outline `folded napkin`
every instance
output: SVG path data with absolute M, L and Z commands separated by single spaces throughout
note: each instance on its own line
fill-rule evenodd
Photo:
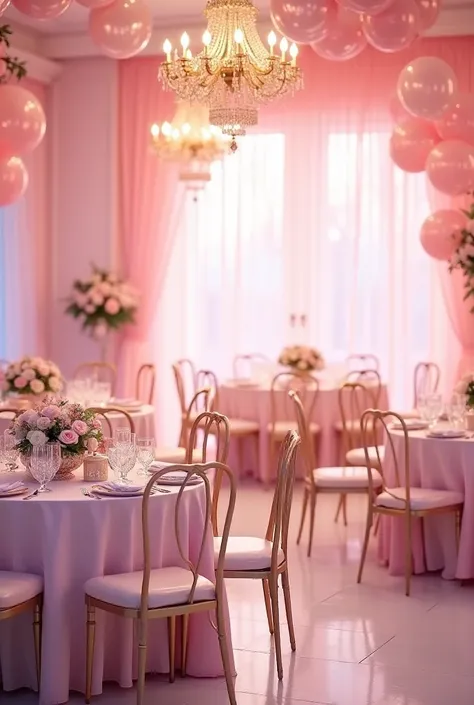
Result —
M 158 461 L 153 461 L 150 466 L 149 471 L 150 472 L 156 472 L 171 466 L 175 464 L 175 463 L 166 462 Z
M 124 484 L 112 481 L 104 482 L 100 486 L 106 489 L 127 493 L 133 493 L 141 491 L 144 487 L 142 485 L 138 485 Z
M 0 492 L 7 492 L 11 491 L 25 487 L 24 483 L 20 481 L 15 481 L 17 482 L 6 483 L 0 484 Z

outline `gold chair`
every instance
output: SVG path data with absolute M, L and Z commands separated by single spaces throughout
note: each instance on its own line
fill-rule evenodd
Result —
M 287 435 L 282 445 L 279 462 L 276 488 L 265 538 L 230 536 L 226 542 L 227 548 L 224 564 L 224 577 L 229 578 L 262 580 L 266 612 L 270 633 L 274 635 L 278 677 L 280 681 L 283 677 L 278 592 L 278 582 L 281 577 L 292 652 L 296 650 L 296 646 L 292 614 L 287 555 L 288 532 L 290 519 L 294 483 L 296 450 L 300 442 L 297 432 L 291 430 Z M 216 564 L 218 565 L 225 536 L 214 538 Z
M 379 359 L 376 355 L 372 354 L 352 354 L 346 357 L 346 365 L 354 371 L 362 371 L 368 369 L 380 370 L 380 363 Z
M 246 369 L 254 362 L 270 362 L 269 358 L 266 355 L 258 353 L 252 353 L 248 354 L 244 354 L 236 355 L 233 360 L 233 378 L 238 379 L 249 375 L 241 375 L 242 365 L 245 363 Z
M 135 433 L 135 424 L 130 414 L 122 408 L 114 407 L 91 407 L 87 410 L 94 412 L 96 415 L 101 416 L 107 427 L 109 437 L 113 437 L 113 429 L 111 421 L 107 414 L 120 415 L 124 423 L 129 426 L 131 433 Z
M 90 703 L 91 695 L 96 617 L 95 613 L 97 609 L 135 620 L 138 627 L 138 662 L 137 705 L 143 705 L 144 697 L 148 620 L 167 618 L 170 649 L 170 681 L 174 681 L 175 667 L 175 655 L 176 617 L 185 618 L 194 613 L 207 611 L 216 614 L 217 631 L 230 704 L 236 705 L 235 694 L 228 639 L 226 631 L 224 573 L 225 556 L 235 504 L 236 492 L 233 475 L 228 466 L 215 462 L 202 465 L 173 465 L 154 473 L 145 488 L 142 505 L 142 526 L 144 561 L 144 570 L 128 573 L 92 578 L 85 583 L 85 599 L 87 610 L 86 685 L 86 703 Z M 178 472 L 186 472 L 186 478 L 179 490 L 175 506 L 174 525 L 177 547 L 185 568 L 176 566 L 152 568 L 151 542 L 154 538 L 149 526 L 150 496 L 156 482 L 165 475 Z M 210 540 L 211 496 L 208 472 L 213 469 L 218 470 L 228 477 L 230 490 L 221 543 L 215 571 L 215 583 L 200 574 L 200 566 L 206 544 Z M 184 554 L 180 527 L 181 505 L 184 491 L 192 477 L 197 477 L 202 481 L 205 491 L 205 503 L 202 532 L 196 559 L 192 561 Z M 187 646 L 187 620 L 183 620 L 182 649 L 181 658 L 182 674 L 186 674 Z
M 172 365 L 179 402 L 181 415 L 181 424 L 178 442 L 178 447 L 184 447 L 186 444 L 186 438 L 189 430 L 186 426 L 189 416 L 188 412 L 191 401 L 195 394 L 200 388 L 197 384 L 196 371 L 193 362 L 188 359 L 181 359 Z M 195 417 L 191 416 L 191 424 Z M 191 392 L 188 395 L 188 386 Z
M 345 523 L 347 523 L 347 519 L 345 507 L 345 498 L 347 494 L 367 494 L 369 490 L 368 472 L 372 472 L 373 482 L 374 487 L 382 487 L 382 478 L 376 469 L 368 470 L 365 468 L 344 466 L 317 468 L 314 451 L 314 447 L 301 401 L 296 392 L 289 392 L 294 402 L 302 444 L 302 452 L 306 470 L 306 474 L 304 482 L 304 489 L 302 513 L 297 538 L 297 544 L 300 543 L 309 502 L 310 510 L 309 537 L 307 556 L 311 557 L 317 495 L 321 493 L 339 494 L 342 501 L 342 507 Z
M 28 611 L 33 611 L 33 628 L 36 674 L 38 691 L 40 690 L 41 668 L 42 609 L 43 603 L 43 578 L 34 574 L 5 571 L 0 571 L 0 621 L 9 619 Z
M 185 421 L 183 425 L 185 431 L 185 435 L 183 439 L 184 445 L 176 447 L 159 447 L 155 448 L 155 459 L 158 461 L 172 463 L 182 463 L 187 462 L 186 460 L 190 434 L 194 421 L 204 412 L 209 410 L 210 404 L 210 389 L 202 389 L 195 393 L 188 407 Z M 195 462 L 199 462 L 202 456 L 196 450 Z
M 153 399 L 155 383 L 156 373 L 155 365 L 147 363 L 142 365 L 137 372 L 135 398 L 139 401 L 149 404 L 153 404 Z
M 321 430 L 320 426 L 311 419 L 313 419 L 319 393 L 319 381 L 310 375 L 301 375 L 290 371 L 277 373 L 272 380 L 270 390 L 270 421 L 267 428 L 269 449 L 268 455 L 269 461 L 268 474 L 270 478 L 272 470 L 275 466 L 276 446 L 284 440 L 289 430 L 298 430 L 298 424 L 295 414 L 294 405 L 289 395 L 290 390 L 297 392 L 305 410 L 305 415 L 309 425 L 309 430 L 315 450 L 315 457 L 318 458 L 318 441 Z
M 464 497 L 460 492 L 412 487 L 410 477 L 409 448 L 409 439 L 407 427 L 403 418 L 394 412 L 369 409 L 362 416 L 361 425 L 363 445 L 367 452 L 374 430 L 378 427 L 384 432 L 387 440 L 384 459 L 379 458 L 379 465 L 381 469 L 382 487 L 375 487 L 372 476 L 368 473 L 369 489 L 369 500 L 365 536 L 358 574 L 357 583 L 361 581 L 374 514 L 385 516 L 399 517 L 404 520 L 405 534 L 405 593 L 409 597 L 412 571 L 412 522 L 414 518 L 422 518 L 438 514 L 453 513 L 455 521 L 453 527 L 456 532 L 458 525 L 458 517 L 462 516 Z M 386 419 L 394 420 L 400 423 L 403 430 L 403 448 L 402 457 L 397 457 Z M 384 472 L 384 466 L 389 458 L 394 468 L 394 481 L 390 489 L 387 485 L 387 479 Z
M 108 382 L 110 383 L 112 396 L 115 395 L 117 372 L 115 364 L 107 362 L 97 362 L 93 361 L 80 364 L 76 369 L 73 375 L 73 379 L 95 378 L 99 381 Z

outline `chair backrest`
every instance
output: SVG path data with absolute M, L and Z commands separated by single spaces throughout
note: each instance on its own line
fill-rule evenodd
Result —
M 147 620 L 150 575 L 153 564 L 150 538 L 156 536 L 150 531 L 149 522 L 149 510 L 150 496 L 154 485 L 161 477 L 178 472 L 184 472 L 186 476 L 178 492 L 174 512 L 174 528 L 177 546 L 184 567 L 188 568 L 193 577 L 191 588 L 184 604 L 193 604 L 195 591 L 199 576 L 206 543 L 211 541 L 211 493 L 208 475 L 211 470 L 219 471 L 229 480 L 229 497 L 221 539 L 220 548 L 215 571 L 216 585 L 216 592 L 218 596 L 223 594 L 224 578 L 224 561 L 235 505 L 236 493 L 235 480 L 233 474 L 227 465 L 216 462 L 211 462 L 204 464 L 167 466 L 153 474 L 144 491 L 142 506 L 142 529 L 144 556 L 144 565 L 141 596 L 140 619 Z M 191 559 L 186 553 L 183 547 L 187 542 L 187 536 L 181 537 L 181 521 L 182 507 L 183 494 L 191 479 L 197 477 L 202 481 L 205 498 L 202 529 L 193 528 L 193 542 L 197 549 Z
M 266 534 L 266 540 L 273 542 L 271 561 L 272 569 L 276 568 L 279 562 L 278 557 L 279 549 L 282 549 L 286 558 L 287 552 L 288 534 L 290 521 L 295 474 L 296 451 L 300 443 L 300 437 L 296 431 L 289 431 L 280 449 L 276 484 L 269 521 Z
M 301 441 L 301 448 L 306 477 L 314 485 L 314 481 L 313 470 L 316 469 L 316 456 L 314 444 L 314 440 L 310 433 L 309 423 L 306 417 L 305 410 L 297 391 L 290 391 L 289 396 L 294 405 L 294 409 L 298 426 L 298 431 Z
M 155 386 L 156 370 L 154 364 L 146 363 L 141 366 L 137 373 L 135 397 L 136 395 L 136 400 L 149 404 L 153 403 L 154 388 Z
M 73 379 L 79 379 L 92 378 L 98 381 L 109 382 L 111 386 L 112 397 L 115 393 L 117 372 L 115 364 L 107 362 L 86 362 L 79 365 L 74 372 Z
M 375 406 L 379 406 L 382 390 L 382 382 L 380 374 L 377 369 L 365 369 L 363 370 L 354 370 L 348 373 L 346 376 L 345 382 L 362 384 L 370 390 Z
M 197 391 L 192 398 L 187 408 L 184 418 L 184 434 L 185 434 L 183 447 L 187 448 L 189 435 L 192 425 L 192 418 L 205 412 L 210 411 L 211 399 L 211 393 L 209 389 L 205 388 Z
M 210 390 L 210 408 L 213 410 L 219 410 L 219 386 L 216 374 L 210 370 L 202 369 L 197 372 L 196 379 L 197 388 L 200 389 L 206 388 Z
M 367 385 L 359 381 L 354 382 L 346 382 L 339 387 L 338 396 L 338 402 L 340 415 L 340 419 L 342 423 L 342 451 L 344 459 L 346 452 L 361 445 L 361 439 L 360 420 L 367 409 L 376 408 L 378 400 L 377 388 Z M 372 437 L 372 445 L 376 442 Z
M 376 355 L 372 354 L 352 354 L 346 357 L 346 363 L 349 368 L 354 371 L 361 371 L 367 369 L 374 369 L 378 371 L 380 370 L 380 363 L 379 359 Z
M 392 469 L 394 480 L 389 484 L 393 487 L 405 487 L 406 493 L 405 509 L 409 512 L 410 502 L 410 475 L 409 452 L 409 435 L 405 420 L 398 414 L 392 411 L 382 411 L 374 409 L 367 409 L 361 417 L 361 436 L 366 458 L 367 467 L 371 467 L 369 455 L 369 447 L 373 446 L 372 439 L 374 433 L 385 437 L 384 452 L 382 456 L 377 445 L 376 452 L 377 466 L 383 481 L 383 489 L 391 494 L 387 486 L 385 469 L 389 463 Z M 392 436 L 390 432 L 390 425 L 394 421 L 401 425 L 397 433 L 403 433 L 403 453 L 396 453 Z M 373 496 L 374 490 L 372 473 L 368 472 L 368 476 L 370 496 Z
M 109 417 L 109 414 L 120 415 L 120 422 L 123 422 L 130 427 L 130 433 L 135 433 L 135 424 L 130 414 L 123 409 L 115 407 L 92 407 L 88 409 L 104 420 L 110 437 L 113 437 L 113 429 L 111 421 Z
M 266 355 L 258 353 L 250 353 L 248 354 L 240 354 L 235 356 L 233 360 L 233 375 L 234 379 L 238 379 L 242 377 L 248 377 L 250 370 L 252 362 L 270 362 L 269 358 Z M 248 373 L 246 374 L 242 374 L 242 369 Z
M 194 451 L 197 444 L 198 436 L 199 431 L 203 433 L 201 451 L 202 453 L 201 462 L 206 464 L 209 437 L 215 441 L 215 460 L 219 463 L 226 464 L 229 452 L 230 436 L 230 431 L 229 422 L 226 416 L 215 412 L 205 411 L 197 417 L 192 425 L 187 445 L 186 460 L 184 461 L 188 464 L 193 464 Z M 211 519 L 214 535 L 218 537 L 218 511 L 219 497 L 223 479 L 222 472 L 217 468 L 214 480 L 212 491 L 212 506 Z
M 295 420 L 295 409 L 288 392 L 293 391 L 297 393 L 303 406 L 306 419 L 310 423 L 313 418 L 319 392 L 319 383 L 317 379 L 309 374 L 302 375 L 295 372 L 285 371 L 277 374 L 273 377 L 270 389 L 270 417 L 273 432 L 276 423 L 280 420 Z
M 415 366 L 414 373 L 414 408 L 416 408 L 420 397 L 426 395 L 434 394 L 437 392 L 440 380 L 440 368 L 436 363 L 430 362 L 420 362 Z
M 194 364 L 190 359 L 185 358 L 178 360 L 172 365 L 181 411 L 183 417 L 186 415 L 190 400 L 194 395 L 197 389 L 196 378 L 196 372 Z

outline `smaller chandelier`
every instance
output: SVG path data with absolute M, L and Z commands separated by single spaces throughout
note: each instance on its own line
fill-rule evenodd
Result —
M 153 124 L 150 129 L 153 148 L 161 159 L 180 163 L 179 181 L 185 182 L 189 190 L 202 190 L 211 179 L 211 163 L 222 158 L 228 146 L 228 142 L 217 128 L 209 124 L 207 108 L 197 105 L 191 105 L 181 102 L 171 123 Z
M 277 38 L 273 30 L 268 37 L 268 49 L 262 42 L 257 29 L 257 11 L 250 0 L 208 0 L 205 12 L 208 22 L 208 26 L 202 38 L 204 49 L 194 57 L 189 48 L 190 39 L 186 31 L 181 38 L 181 56 L 167 39 L 162 47 L 167 57 L 160 67 L 159 78 L 182 99 L 208 105 L 210 123 L 222 129 L 223 133 L 232 136 L 232 152 L 237 148 L 235 137 L 246 133 L 246 127 L 258 124 L 258 106 L 287 93 L 300 89 L 302 85 L 301 69 L 296 65 L 298 50 L 296 44 L 290 45 L 284 36 L 280 43 L 280 56 L 275 53 Z

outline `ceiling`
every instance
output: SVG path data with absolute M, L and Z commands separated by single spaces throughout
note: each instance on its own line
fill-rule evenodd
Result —
M 43 21 L 31 19 L 11 7 L 5 12 L 4 17 L 18 25 L 28 26 L 28 30 L 41 35 L 53 35 L 83 32 L 87 27 L 88 10 L 74 2 L 61 17 L 54 20 Z M 187 24 L 192 25 L 203 21 L 204 0 L 148 0 L 153 12 L 155 27 L 183 27 Z M 443 27 L 446 23 L 446 19 L 449 15 L 449 27 L 453 24 L 452 17 L 459 16 L 459 32 L 446 31 L 447 34 L 474 34 L 474 0 L 441 0 L 443 10 L 440 18 L 438 32 L 435 27 L 432 34 L 444 34 Z M 266 17 L 269 13 L 269 0 L 254 0 L 254 4 L 261 10 L 261 16 Z M 469 12 L 470 21 L 467 21 L 466 12 Z

